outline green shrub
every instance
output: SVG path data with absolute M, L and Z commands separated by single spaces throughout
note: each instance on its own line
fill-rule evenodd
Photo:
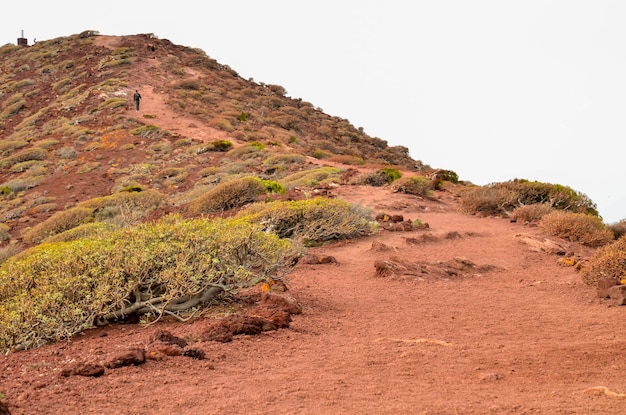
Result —
M 389 183 L 390 183 L 401 178 L 402 177 L 402 173 L 396 169 L 392 168 L 384 168 L 379 171 L 382 173 L 386 176 L 388 184 Z
M 391 190 L 394 192 L 409 194 L 422 197 L 428 197 L 431 191 L 431 181 L 423 176 L 412 176 L 410 177 L 401 178 L 395 181 L 391 185 Z
M 199 196 L 190 202 L 188 207 L 189 211 L 196 214 L 200 214 L 214 212 L 218 212 L 240 207 L 246 204 L 256 201 L 260 195 L 265 194 L 266 190 L 265 186 L 261 180 L 257 178 L 248 176 L 243 178 L 233 179 L 219 184 L 206 193 Z
M 580 270 L 583 281 L 589 285 L 596 285 L 599 280 L 606 278 L 614 279 L 619 282 L 623 283 L 626 278 L 626 237 L 622 237 L 612 243 L 599 248 L 595 251 L 589 260 L 582 266 Z
M 23 140 L 3 140 L 1 141 L 0 142 L 0 155 L 6 155 L 12 152 L 17 149 L 28 146 L 28 142 Z
M 567 212 L 561 210 L 557 210 L 544 216 L 540 221 L 540 225 L 544 230 L 552 235 L 574 242 L 578 242 L 584 245 L 595 247 L 605 245 L 614 239 L 614 235 L 606 226 L 599 217 L 580 213 Z
M 238 219 L 261 224 L 266 231 L 275 233 L 282 238 L 297 238 L 309 242 L 320 242 L 350 238 L 370 233 L 372 229 L 371 212 L 364 208 L 342 200 L 322 198 L 320 197 L 306 200 L 292 201 L 282 201 L 266 203 L 258 203 L 242 210 L 236 217 Z
M 128 103 L 127 99 L 123 98 L 116 97 L 112 97 L 103 102 L 97 106 L 97 110 L 110 109 L 122 107 L 128 107 Z
M 120 229 L 116 225 L 100 222 L 92 222 L 88 223 L 84 223 L 70 229 L 44 239 L 46 243 L 61 242 L 68 242 L 83 239 L 92 239 L 101 238 L 105 235 Z
M 190 221 L 170 216 L 156 222 L 106 233 L 100 237 L 66 242 L 41 244 L 10 258 L 0 266 L 0 350 L 6 351 L 36 347 L 51 341 L 67 339 L 94 325 L 109 323 L 135 315 L 157 318 L 164 314 L 184 316 L 218 298 L 220 294 L 286 271 L 290 268 L 299 252 L 298 247 L 274 235 L 261 231 L 259 226 L 244 222 L 199 219 Z
M 262 182 L 267 192 L 269 193 L 284 194 L 286 190 L 280 183 L 270 180 L 262 180 Z

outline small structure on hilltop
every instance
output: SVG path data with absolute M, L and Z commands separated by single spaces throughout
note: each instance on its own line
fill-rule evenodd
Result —
M 25 37 L 24 39 L 24 32 L 22 29 L 21 34 L 21 38 L 20 36 L 17 40 L 17 45 L 20 46 L 28 46 L 28 41 Z

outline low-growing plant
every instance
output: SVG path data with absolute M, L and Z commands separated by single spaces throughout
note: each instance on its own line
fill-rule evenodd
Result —
M 335 167 L 321 167 L 313 169 L 300 171 L 289 175 L 281 179 L 280 181 L 286 189 L 291 189 L 295 187 L 313 187 L 323 183 L 335 183 L 339 181 L 341 170 Z
M 281 184 L 275 181 L 269 180 L 262 180 L 263 185 L 264 185 L 267 192 L 269 193 L 284 194 L 286 190 Z
M 409 194 L 421 197 L 426 197 L 430 195 L 431 191 L 431 181 L 423 176 L 412 176 L 401 178 L 395 181 L 391 185 L 391 190 L 394 192 Z
M 618 239 L 625 235 L 626 235 L 626 219 L 624 219 L 620 221 L 619 222 L 608 225 L 608 228 L 613 232 L 615 239 Z
M 294 153 L 285 153 L 276 155 L 266 158 L 263 162 L 264 165 L 272 166 L 288 164 L 304 164 L 306 161 L 306 157 L 300 154 Z
M 4 140 L 0 141 L 0 155 L 7 155 L 15 150 L 28 146 L 28 142 L 24 140 Z
M 259 196 L 266 193 L 266 188 L 263 182 L 259 178 L 249 176 L 235 179 L 220 183 L 207 192 L 197 197 L 189 203 L 188 210 L 195 214 L 199 214 L 223 211 L 244 206 L 246 204 L 256 201 Z
M 542 217 L 539 224 L 544 230 L 552 235 L 557 236 L 572 242 L 577 242 L 587 246 L 596 247 L 602 246 L 614 240 L 614 235 L 606 226 L 599 217 L 580 213 L 568 212 L 560 210 L 556 210 Z
M 553 207 L 548 203 L 538 203 L 540 204 L 522 205 L 518 207 L 513 210 L 511 215 L 511 219 L 519 222 L 523 222 L 534 223 L 538 222 L 546 215 L 554 211 Z
M 34 147 L 25 149 L 18 152 L 2 159 L 0 159 L 0 168 L 8 168 L 18 163 L 27 161 L 32 160 L 41 160 L 45 159 L 47 155 L 47 151 L 45 149 L 38 147 Z
M 612 279 L 619 283 L 623 283 L 623 280 L 626 279 L 626 237 L 622 236 L 618 240 L 597 249 L 593 254 L 588 261 L 584 263 L 580 270 L 583 281 L 589 285 L 596 285 L 599 280 L 607 278 Z
M 94 210 L 89 208 L 75 207 L 70 209 L 58 212 L 54 214 L 46 220 L 34 226 L 23 235 L 23 241 L 30 244 L 35 243 L 39 243 L 49 237 L 73 228 L 93 218 Z
M 111 97 L 103 102 L 97 106 L 97 110 L 110 109 L 118 108 L 123 107 L 128 107 L 128 101 L 124 98 L 115 97 Z
M 282 201 L 254 204 L 242 210 L 236 215 L 237 219 L 261 224 L 265 231 L 274 233 L 283 238 L 291 238 L 302 239 L 306 243 L 345 239 L 361 236 L 372 232 L 371 212 L 366 208 L 338 199 L 319 198 L 295 201 Z
M 149 137 L 153 139 L 170 136 L 169 132 L 162 130 L 157 126 L 153 125 L 146 125 L 136 128 L 131 131 L 131 134 L 136 136 Z
M 300 252 L 298 245 L 261 230 L 260 226 L 241 221 L 195 219 L 183 220 L 177 216 L 169 216 L 156 222 L 104 233 L 95 238 L 39 245 L 10 258 L 0 266 L 0 348 L 3 352 L 36 347 L 52 341 L 67 339 L 93 326 L 126 320 L 130 316 L 152 315 L 154 319 L 166 314 L 181 318 L 192 317 L 195 309 L 209 305 L 224 293 L 273 276 L 278 276 L 290 269 Z

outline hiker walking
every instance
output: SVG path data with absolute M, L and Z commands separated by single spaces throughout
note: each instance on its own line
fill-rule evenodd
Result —
M 138 90 L 136 90 L 133 96 L 133 99 L 135 103 L 136 109 L 136 111 L 139 111 L 140 106 L 140 102 L 142 98 Z

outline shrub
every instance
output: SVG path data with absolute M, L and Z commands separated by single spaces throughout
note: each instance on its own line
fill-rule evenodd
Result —
M 18 163 L 31 160 L 41 160 L 45 159 L 47 155 L 47 151 L 45 149 L 37 147 L 33 147 L 18 152 L 10 156 L 0 159 L 0 168 L 8 168 Z
M 153 138 L 153 139 L 170 136 L 169 132 L 162 130 L 158 127 L 154 125 L 146 125 L 133 129 L 131 132 L 132 135 Z
M 125 98 L 113 97 L 111 98 L 110 98 L 98 105 L 97 110 L 108 109 L 118 108 L 121 107 L 126 107 L 128 106 L 128 102 Z
M 275 181 L 269 180 L 262 180 L 262 182 L 267 192 L 270 193 L 284 194 L 286 190 L 281 184 Z
M 511 219 L 521 222 L 530 222 L 528 223 L 538 222 L 546 215 L 550 213 L 554 210 L 549 203 L 542 203 L 538 204 L 524 205 L 518 207 L 513 210 L 511 215 Z
M 258 197 L 266 192 L 265 186 L 261 180 L 257 178 L 248 176 L 248 177 L 239 178 L 224 182 L 217 185 L 206 193 L 199 196 L 190 202 L 188 208 L 190 212 L 198 214 L 223 211 L 243 206 L 244 205 L 256 201 Z
M 21 140 L 3 140 L 1 141 L 0 142 L 0 155 L 6 155 L 17 149 L 28 146 L 28 142 Z
M 624 219 L 617 223 L 612 224 L 607 227 L 613 232 L 615 239 L 618 239 L 625 235 L 626 235 L 626 219 Z
M 587 196 L 568 187 L 563 185 L 528 181 L 523 179 L 516 179 L 507 182 L 491 184 L 490 187 L 507 189 L 513 191 L 516 195 L 517 203 L 513 206 L 543 203 L 548 203 L 555 209 L 568 211 L 578 213 L 584 213 L 598 216 L 597 207 Z
M 547 232 L 551 234 L 573 242 L 578 242 L 584 245 L 595 247 L 605 245 L 614 239 L 613 234 L 597 216 L 593 216 L 581 213 L 568 212 L 557 210 L 544 216 L 540 222 L 540 226 Z
M 179 316 L 189 315 L 193 309 L 206 305 L 223 293 L 286 271 L 291 267 L 300 248 L 272 234 L 262 232 L 259 226 L 243 222 L 199 219 L 191 221 L 169 216 L 159 221 L 108 233 L 99 238 L 83 239 L 67 242 L 42 244 L 9 259 L 0 266 L 0 351 L 37 347 L 51 341 L 67 339 L 80 332 L 95 325 L 109 323 L 135 315 L 157 318 L 164 314 Z
M 459 189 L 460 201 L 459 206 L 461 211 L 468 214 L 474 214 L 479 213 L 491 215 L 503 214 L 507 216 L 507 212 L 513 209 L 517 202 L 517 195 L 514 191 L 504 188 L 500 188 L 489 186 L 476 186 Z
M 64 211 L 57 212 L 46 220 L 36 225 L 24 234 L 23 237 L 24 242 L 29 243 L 39 243 L 49 237 L 73 228 L 83 223 L 93 217 L 94 209 L 81 207 L 75 207 Z
M 272 166 L 288 164 L 304 164 L 306 161 L 306 157 L 300 154 L 292 153 L 286 153 L 284 154 L 280 154 L 273 156 L 269 157 L 263 161 L 264 165 Z
M 392 168 L 384 168 L 379 171 L 382 173 L 386 176 L 388 184 L 389 183 L 390 183 L 401 178 L 402 177 L 402 173 L 396 169 Z
M 587 262 L 582 266 L 580 271 L 583 281 L 589 285 L 595 285 L 601 279 L 608 278 L 620 281 L 626 279 L 626 236 L 621 238 L 608 245 L 598 248 Z
M 430 194 L 431 190 L 431 184 L 430 180 L 422 176 L 410 176 L 412 177 L 401 178 L 395 181 L 391 185 L 391 190 L 394 192 L 404 193 L 422 197 L 426 197 Z
M 297 172 L 287 176 L 280 180 L 287 190 L 295 187 L 313 187 L 321 183 L 332 182 L 339 182 L 341 169 L 334 167 L 320 167 L 318 168 Z
M 93 222 L 89 223 L 85 223 L 47 238 L 46 237 L 45 243 L 62 242 L 67 242 L 82 239 L 102 238 L 106 234 L 113 232 L 119 228 L 114 225 L 101 222 Z
M 372 232 L 371 212 L 364 208 L 342 200 L 317 197 L 312 199 L 295 201 L 282 201 L 266 203 L 257 203 L 241 211 L 236 217 L 238 219 L 261 224 L 266 231 L 275 233 L 282 238 L 297 238 L 309 242 L 319 242 L 351 238 Z

